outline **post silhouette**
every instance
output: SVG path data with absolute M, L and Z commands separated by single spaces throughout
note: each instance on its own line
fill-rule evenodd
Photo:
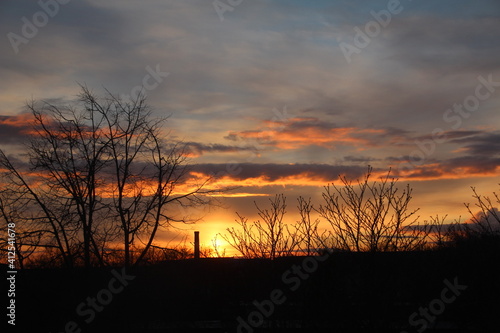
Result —
M 199 235 L 199 231 L 195 231 L 194 234 L 194 259 L 199 259 L 200 257 L 200 250 Z

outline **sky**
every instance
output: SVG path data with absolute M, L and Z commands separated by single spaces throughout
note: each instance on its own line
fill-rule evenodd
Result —
M 296 218 L 295 198 L 300 195 L 311 198 L 320 205 L 323 186 L 338 182 L 339 173 L 353 179 L 360 178 L 371 164 L 375 176 L 386 174 L 390 167 L 402 186 L 409 182 L 413 189 L 413 208 L 419 208 L 422 221 L 438 214 L 450 220 L 469 218 L 463 203 L 473 202 L 471 185 L 487 196 L 500 187 L 500 2 L 496 0 L 461 1 L 455 0 L 328 1 L 270 0 L 107 0 L 49 0 L 43 1 L 1 0 L 0 7 L 0 146 L 12 148 L 23 136 L 23 128 L 28 118 L 24 105 L 31 99 L 71 102 L 79 92 L 79 84 L 84 84 L 97 92 L 107 89 L 127 100 L 144 86 L 149 103 L 158 117 L 169 117 L 167 124 L 171 140 L 186 144 L 195 177 L 218 175 L 220 184 L 239 187 L 220 198 L 220 207 L 197 209 L 189 213 L 202 219 L 197 225 L 178 226 L 191 237 L 192 230 L 201 230 L 202 240 L 208 245 L 210 238 L 233 224 L 237 212 L 255 219 L 254 201 L 265 207 L 268 198 L 280 193 L 287 195 L 290 222 Z M 161 237 L 166 241 L 180 231 L 172 230 Z

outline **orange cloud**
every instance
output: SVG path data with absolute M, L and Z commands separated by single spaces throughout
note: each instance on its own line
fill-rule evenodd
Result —
M 268 121 L 262 122 L 267 126 L 261 129 L 237 132 L 230 132 L 226 138 L 234 141 L 241 140 L 254 140 L 259 144 L 271 146 L 281 149 L 295 149 L 307 146 L 313 145 L 331 148 L 340 145 L 349 145 L 358 147 L 360 149 L 374 145 L 374 137 L 386 134 L 386 131 L 382 129 L 365 129 L 353 127 L 338 127 L 334 124 L 327 122 L 323 122 L 316 118 L 311 117 L 303 118 L 296 117 L 285 121 Z
M 324 186 L 330 183 L 341 184 L 338 175 L 331 175 L 331 177 L 326 177 L 323 175 L 316 174 L 313 172 L 304 171 L 297 174 L 289 175 L 285 175 L 277 178 L 263 174 L 258 176 L 245 178 L 237 177 L 233 177 L 230 175 L 226 175 L 218 178 L 208 185 L 209 188 L 231 188 L 242 189 L 243 191 L 227 195 L 223 194 L 220 196 L 263 196 L 267 194 L 253 194 L 245 192 L 243 189 L 247 187 L 285 186 Z M 197 172 L 192 172 L 190 175 L 196 179 L 202 179 L 207 176 L 203 173 Z M 374 172 L 373 174 L 374 178 L 385 176 L 386 172 Z
M 15 127 L 25 127 L 30 123 L 33 121 L 33 117 L 31 113 L 22 113 L 24 114 L 20 114 L 13 116 L 0 116 L 0 125 L 5 125 Z
M 233 198 L 246 197 L 261 197 L 268 196 L 271 194 L 259 193 L 248 193 L 243 192 L 239 193 L 223 193 L 211 195 L 214 197 L 229 197 Z
M 442 163 L 436 163 L 412 167 L 408 164 L 404 163 L 403 167 L 397 165 L 393 167 L 395 173 L 400 179 L 411 180 L 424 180 L 447 179 L 463 179 L 473 177 L 485 177 L 500 176 L 500 161 L 495 165 L 485 166 L 487 165 L 479 165 L 487 162 L 483 161 L 477 161 L 478 164 L 452 164 L 451 161 L 446 161 Z
M 260 164 L 242 163 L 235 169 L 240 172 L 234 173 L 221 173 L 208 185 L 216 187 L 233 187 L 240 188 L 240 193 L 247 193 L 246 187 L 284 186 L 288 185 L 305 186 L 324 186 L 330 183 L 340 184 L 339 175 L 345 176 L 347 179 L 354 180 L 362 178 L 367 168 L 356 166 L 341 166 L 321 164 Z M 412 181 L 446 179 L 464 179 L 472 177 L 490 177 L 500 175 L 500 160 L 487 167 L 480 165 L 485 161 L 478 161 L 474 164 L 472 159 L 460 162 L 453 160 L 413 167 L 411 169 L 401 168 L 397 165 L 393 165 L 391 175 L 403 181 Z M 205 164 L 207 165 L 198 165 L 197 171 L 191 172 L 191 177 L 199 181 L 211 174 L 217 174 L 218 168 L 222 169 L 224 165 Z M 376 179 L 387 175 L 388 170 L 384 168 L 373 168 L 372 179 Z

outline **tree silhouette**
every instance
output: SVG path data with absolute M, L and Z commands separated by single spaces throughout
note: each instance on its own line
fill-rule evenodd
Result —
M 419 209 L 411 210 L 409 206 L 412 190 L 408 185 L 401 191 L 397 186 L 397 180 L 391 177 L 389 171 L 385 177 L 371 183 L 370 179 L 373 168 L 369 167 L 364 179 L 354 184 L 343 176 L 339 176 L 343 186 L 333 184 L 326 186 L 322 196 L 325 203 L 318 208 L 319 215 L 331 224 L 331 236 L 334 240 L 335 247 L 349 251 L 380 251 L 411 250 L 420 248 L 425 244 L 425 240 L 430 231 L 430 227 L 424 226 L 420 228 L 410 228 L 416 226 L 418 217 L 413 217 Z
M 42 103 L 32 102 L 27 106 L 33 115 L 32 132 L 26 149 L 27 161 L 17 161 L 0 150 L 0 164 L 3 168 L 3 183 L 19 189 L 17 193 L 19 199 L 28 200 L 34 207 L 26 211 L 25 215 L 37 210 L 40 214 L 30 220 L 45 234 L 43 246 L 56 248 L 65 264 L 71 267 L 81 255 L 84 266 L 106 265 L 106 250 L 113 244 L 122 243 L 125 266 L 140 263 L 150 249 L 159 230 L 167 227 L 173 222 L 186 220 L 181 216 L 176 216 L 169 208 L 175 203 L 190 206 L 209 203 L 204 196 L 217 191 L 204 189 L 209 179 L 195 184 L 187 184 L 188 171 L 186 158 L 178 144 L 165 141 L 161 128 L 167 119 L 154 118 L 144 96 L 139 96 L 134 101 L 124 102 L 107 91 L 103 98 L 99 98 L 85 86 L 82 86 L 77 106 L 62 106 L 47 102 Z M 139 250 L 135 257 L 134 250 Z
M 468 233 L 474 234 L 489 234 L 491 235 L 500 233 L 500 213 L 496 205 L 500 205 L 500 196 L 495 192 L 493 192 L 493 197 L 485 196 L 478 193 L 475 187 L 471 187 L 475 201 L 475 207 L 480 210 L 476 213 L 474 213 L 470 204 L 466 203 L 465 205 L 471 217 L 471 221 L 475 228 L 466 228 Z
M 273 199 L 269 199 L 270 204 L 270 208 L 261 208 L 254 202 L 258 215 L 262 219 L 249 223 L 247 218 L 237 214 L 239 219 L 237 222 L 241 228 L 236 230 L 234 227 L 227 229 L 228 235 L 221 235 L 223 239 L 227 242 L 245 258 L 267 258 L 274 259 L 282 256 L 293 255 L 297 249 L 302 240 L 296 227 L 287 225 L 283 220 L 286 210 L 286 197 L 282 194 L 278 194 Z
M 0 216 L 4 223 L 0 223 L 0 248 L 5 251 L 10 252 L 14 252 L 18 267 L 22 269 L 25 267 L 25 263 L 34 253 L 39 246 L 43 232 L 38 227 L 36 223 L 36 213 L 26 216 L 22 213 L 30 204 L 30 200 L 16 191 L 21 190 L 12 186 L 9 188 L 2 188 L 0 191 Z M 16 237 L 11 237 L 14 231 Z M 15 239 L 14 243 L 11 238 Z

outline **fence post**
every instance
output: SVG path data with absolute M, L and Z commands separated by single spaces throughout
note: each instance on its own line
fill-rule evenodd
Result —
M 200 257 L 200 250 L 199 235 L 199 231 L 194 231 L 194 259 L 199 259 Z

